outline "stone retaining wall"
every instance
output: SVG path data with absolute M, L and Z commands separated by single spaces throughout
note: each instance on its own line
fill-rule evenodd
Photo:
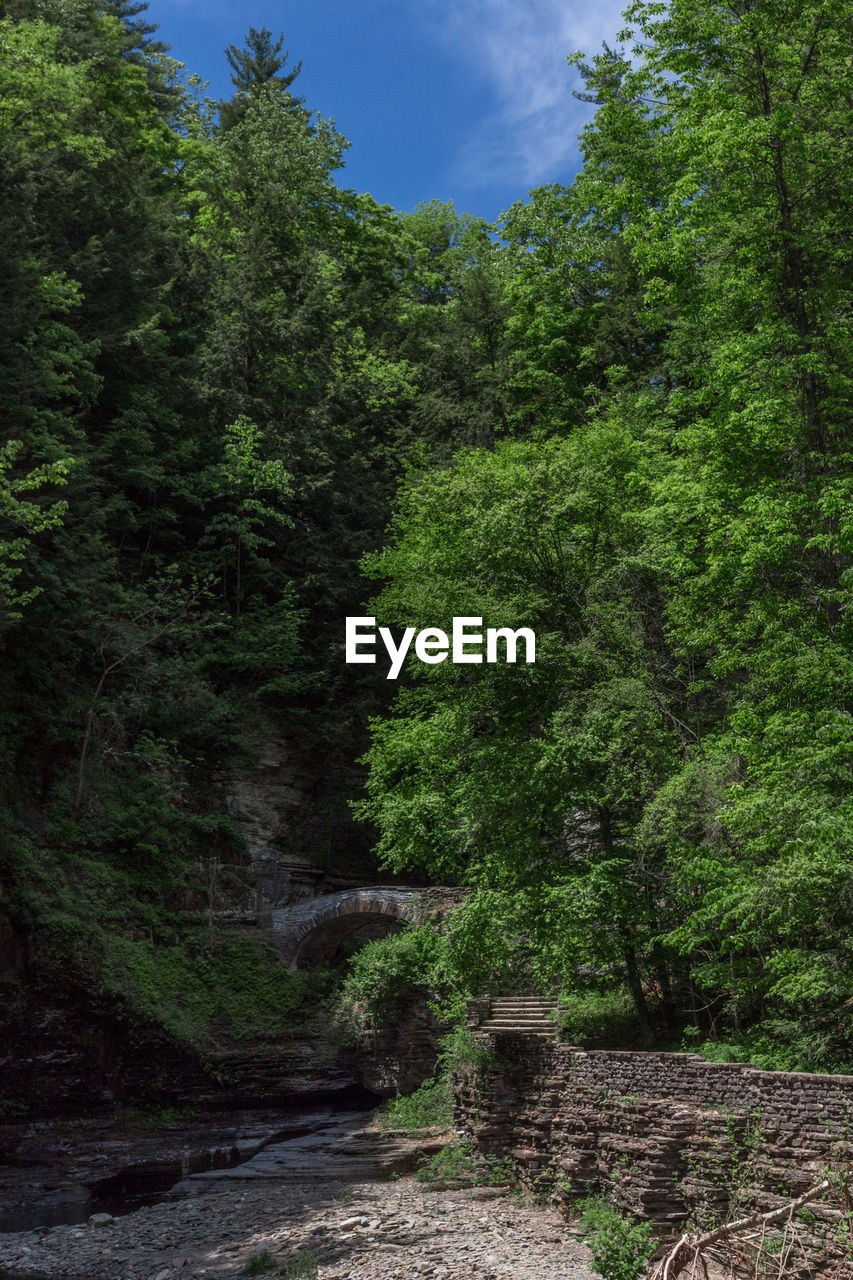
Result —
M 409 1094 L 433 1076 L 437 1061 L 438 1039 L 450 1030 L 450 1024 L 439 1022 L 429 1009 L 425 998 L 419 995 L 412 1002 L 394 1025 L 379 1033 L 367 1036 L 353 1057 L 365 1087 L 385 1097 Z
M 692 1054 L 588 1051 L 508 1034 L 481 1038 L 492 1050 L 493 1065 L 477 1073 L 471 1069 L 457 1080 L 457 1122 L 482 1154 L 512 1154 L 527 1185 L 550 1191 L 563 1201 L 601 1192 L 623 1212 L 655 1221 L 662 1230 L 681 1230 L 686 1222 L 712 1224 L 737 1201 L 738 1211 L 775 1209 L 819 1181 L 825 1169 L 849 1171 L 853 1152 L 853 1077 L 759 1071 L 745 1064 L 714 1064 Z M 810 1257 L 809 1280 L 853 1280 L 853 1254 L 849 1222 L 843 1207 L 815 1203 L 798 1224 Z

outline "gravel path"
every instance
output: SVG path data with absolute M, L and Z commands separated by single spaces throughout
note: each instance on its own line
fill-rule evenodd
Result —
M 429 1191 L 407 1176 L 396 1181 L 295 1184 L 259 1181 L 144 1209 L 125 1217 L 74 1227 L 61 1227 L 0 1237 L 0 1277 L 54 1280 L 186 1280 L 240 1277 L 252 1255 L 269 1254 L 267 1276 L 284 1276 L 307 1251 L 316 1256 L 319 1280 L 478 1280 L 598 1280 L 588 1266 L 585 1246 L 567 1237 L 565 1225 L 555 1212 L 517 1204 L 513 1198 L 487 1198 L 479 1191 Z

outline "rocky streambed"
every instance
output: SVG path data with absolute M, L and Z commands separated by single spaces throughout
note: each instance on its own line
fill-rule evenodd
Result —
M 331 1106 L 291 1113 L 276 1109 L 213 1112 L 202 1116 L 177 1112 L 123 1111 L 111 1116 L 0 1125 L 0 1233 L 84 1222 L 95 1212 L 124 1213 L 161 1198 L 191 1174 L 232 1167 L 252 1157 L 269 1144 L 310 1133 L 336 1112 Z
M 480 1190 L 428 1191 L 409 1176 L 421 1153 L 439 1149 L 448 1135 L 384 1134 L 363 1114 L 313 1116 L 311 1131 L 266 1140 L 255 1154 L 236 1167 L 190 1171 L 167 1199 L 121 1217 L 96 1212 L 85 1224 L 68 1224 L 0 1235 L 0 1276 L 7 1280 L 187 1280 L 255 1274 L 316 1276 L 321 1280 L 455 1280 L 470 1276 L 508 1280 L 594 1280 L 583 1245 L 567 1237 L 565 1225 L 554 1212 Z

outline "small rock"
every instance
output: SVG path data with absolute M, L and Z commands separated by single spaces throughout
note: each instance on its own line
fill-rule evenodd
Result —
M 103 1212 L 91 1215 L 88 1219 L 88 1226 L 98 1227 L 106 1225 L 114 1221 L 113 1215 Z

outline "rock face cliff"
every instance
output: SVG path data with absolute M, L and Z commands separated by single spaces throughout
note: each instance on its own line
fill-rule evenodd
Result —
M 200 1050 L 175 1038 L 153 1019 L 141 1016 L 123 1001 L 73 976 L 65 985 L 29 983 L 25 971 L 17 976 L 0 972 L 0 1119 L 39 1118 L 97 1112 L 132 1103 L 183 1107 L 293 1105 L 337 1097 L 362 1088 L 359 1060 L 341 1054 L 322 1006 L 275 1039 L 255 1037 Z
M 244 737 L 243 760 L 215 776 L 226 808 L 235 821 L 246 846 L 248 863 L 231 876 L 224 875 L 220 891 L 220 909 L 235 911 L 268 925 L 270 912 L 323 894 L 373 881 L 377 874 L 369 852 L 369 835 L 353 821 L 348 801 L 359 793 L 361 773 L 352 762 L 316 746 L 299 744 L 284 735 L 271 721 L 261 719 Z
M 70 964 L 57 963 L 56 937 L 33 916 L 25 921 L 5 906 L 0 883 L 0 1114 L 60 1114 L 130 1101 L 178 1103 L 204 1101 L 250 1105 L 356 1087 L 362 1060 L 341 1058 L 325 1017 L 312 1017 L 316 1010 L 302 1010 L 285 1032 L 231 1038 L 214 1005 L 210 1014 L 215 1049 L 205 1040 L 185 1041 L 159 1026 L 157 1000 L 146 993 L 135 1005 L 133 983 L 104 984 L 96 951 L 76 942 Z M 184 947 L 182 963 L 205 962 L 204 949 L 228 948 L 229 941 L 251 943 L 271 966 L 282 952 L 274 926 L 278 914 L 336 894 L 345 898 L 380 878 L 369 854 L 369 838 L 352 819 L 347 800 L 358 793 L 359 771 L 342 756 L 290 740 L 269 720 L 259 718 L 244 735 L 241 755 L 214 776 L 202 804 L 229 812 L 242 839 L 228 851 L 223 843 L 187 870 L 186 890 L 173 890 L 165 909 L 175 931 L 154 939 L 132 981 L 146 983 L 152 966 L 180 951 L 183 927 L 191 943 Z M 394 915 L 373 914 L 342 921 L 343 938 L 310 935 L 301 968 L 338 962 L 357 942 L 402 926 Z M 384 1091 L 419 1075 L 422 1066 L 406 1067 L 403 1043 L 387 1050 L 396 1065 L 375 1069 Z M 134 946 L 149 932 L 143 915 L 137 920 L 135 903 L 128 902 L 124 919 L 115 926 L 119 944 Z M 186 992 L 175 987 L 183 970 L 174 965 L 167 981 L 175 1003 L 186 1002 Z M 202 1053 L 190 1043 L 208 1044 Z
M 182 1102 L 211 1095 L 216 1086 L 199 1055 L 178 1044 L 154 1023 L 133 1015 L 107 995 L 73 981 L 50 989 L 13 979 L 7 972 L 0 979 L 0 1119 L 54 1116 L 111 1107 L 122 1102 Z

